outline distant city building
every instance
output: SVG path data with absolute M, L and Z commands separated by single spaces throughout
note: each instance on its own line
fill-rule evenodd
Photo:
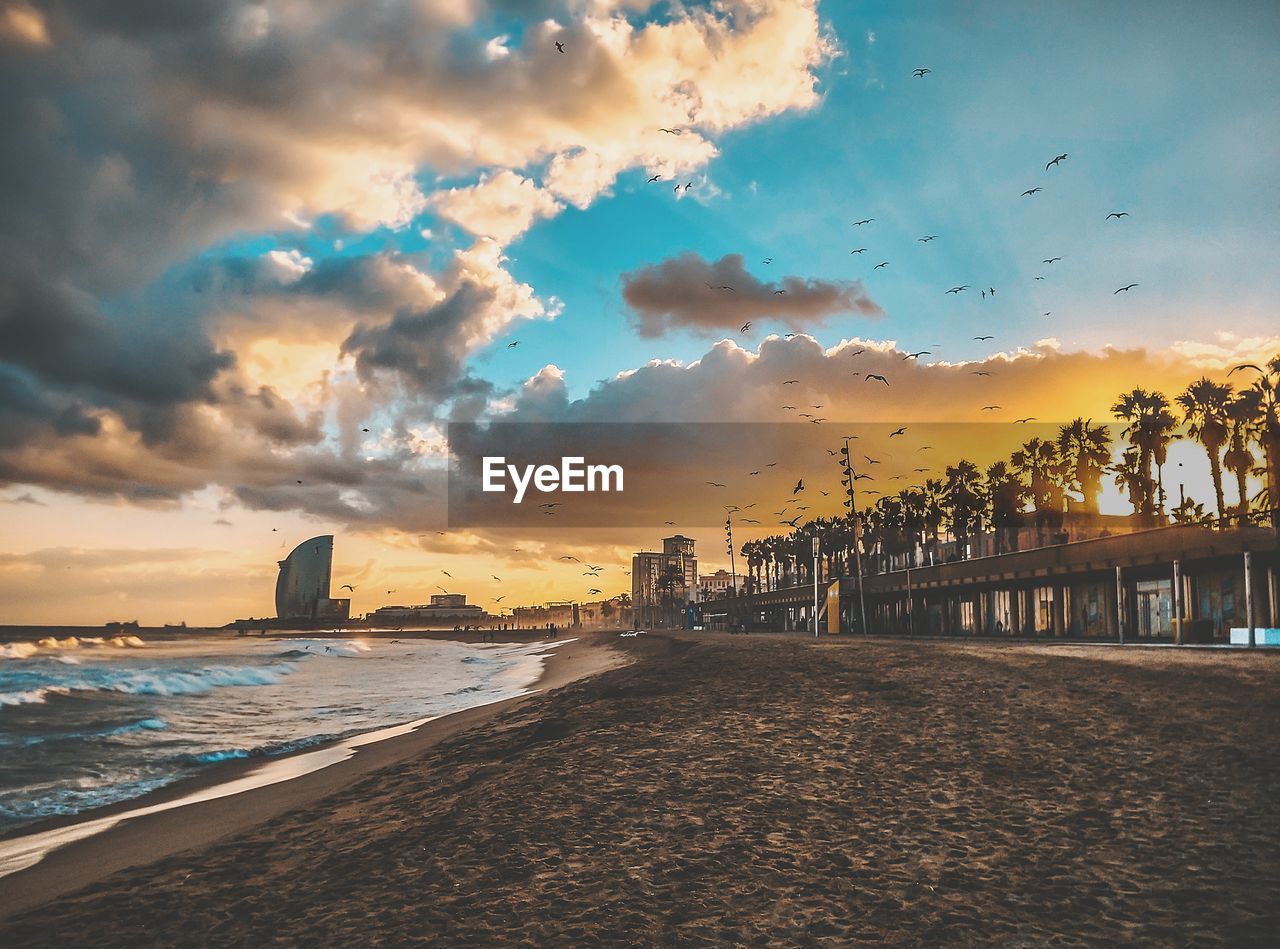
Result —
M 575 602 L 563 601 L 534 606 L 522 606 L 512 609 L 516 628 L 527 629 L 544 628 L 553 623 L 562 628 L 577 628 L 580 624 L 579 604 Z
M 399 627 L 408 626 L 440 626 L 473 625 L 490 622 L 492 618 L 480 606 L 467 604 L 465 594 L 437 594 L 431 596 L 429 605 L 385 606 L 369 614 L 365 619 L 370 625 Z
M 632 568 L 632 604 L 636 620 L 646 625 L 680 625 L 684 606 L 695 599 L 698 589 L 698 570 L 693 539 L 679 534 L 663 539 L 663 551 L 642 551 L 633 555 Z
M 285 560 L 278 562 L 279 570 L 275 595 L 277 618 L 284 620 L 314 620 L 345 621 L 350 617 L 350 598 L 333 598 L 329 596 L 334 539 L 332 535 L 320 535 L 298 545 Z
M 705 601 L 724 597 L 730 588 L 735 589 L 735 595 L 740 595 L 745 592 L 745 576 L 741 574 L 735 575 L 723 569 L 717 569 L 714 573 L 701 575 L 698 581 L 699 601 Z

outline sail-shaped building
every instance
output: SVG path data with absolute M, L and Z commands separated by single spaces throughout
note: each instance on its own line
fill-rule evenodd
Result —
M 350 600 L 330 598 L 331 569 L 334 540 L 333 535 L 320 535 L 307 540 L 295 547 L 286 559 L 279 562 L 275 599 L 278 618 L 290 620 L 346 620 L 349 616 Z

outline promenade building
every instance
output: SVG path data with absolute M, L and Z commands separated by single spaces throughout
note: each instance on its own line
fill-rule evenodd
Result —
M 450 594 L 432 594 L 429 604 L 404 606 L 395 605 L 382 607 L 367 616 L 366 620 L 369 625 L 399 628 L 410 626 L 430 628 L 476 625 L 490 622 L 492 618 L 482 607 L 467 603 L 465 594 Z
M 287 621 L 320 622 L 346 622 L 350 613 L 350 598 L 330 598 L 330 588 L 334 539 L 332 535 L 320 535 L 302 542 L 283 560 L 278 562 L 279 570 L 275 594 L 277 619 Z

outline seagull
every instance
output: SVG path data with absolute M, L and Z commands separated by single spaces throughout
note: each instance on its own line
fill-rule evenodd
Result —
M 887 261 L 879 263 L 872 269 L 880 269 L 888 265 Z
M 918 352 L 909 353 L 903 356 L 903 360 L 912 359 L 918 359 L 919 356 L 931 354 L 931 351 L 920 351 Z
M 915 69 L 914 68 L 912 75 L 917 78 L 922 78 L 932 71 L 926 67 L 920 67 Z
M 723 483 L 721 483 L 710 481 L 706 481 L 705 483 L 711 486 L 718 487 L 723 487 L 727 486 Z
M 676 129 L 667 128 L 663 127 L 665 128 L 660 128 L 660 131 L 669 134 L 677 135 L 681 134 L 681 131 Z
M 866 352 L 866 348 L 864 348 L 850 354 L 852 356 L 857 356 L 861 355 Z
M 989 371 L 972 371 L 971 375 L 972 374 L 979 376 L 990 376 L 993 374 Z
M 566 555 L 558 558 L 563 561 L 571 561 L 578 562 L 578 558 L 572 556 Z
M 1068 155 L 1064 153 L 1057 156 L 1045 165 L 1046 170 L 1058 164 L 1062 161 L 1067 159 Z
M 355 587 L 349 584 L 343 584 L 339 589 L 345 589 L 349 590 L 354 593 L 356 589 Z
M 656 174 L 647 180 L 651 183 L 661 180 L 661 175 Z
M 984 335 L 982 336 L 977 336 L 973 337 L 974 340 L 979 341 L 985 341 L 994 339 L 994 336 L 990 335 Z
M 1246 369 L 1252 369 L 1263 375 L 1267 374 L 1262 368 L 1255 364 L 1249 364 L 1243 364 L 1235 366 L 1229 371 L 1228 376 L 1239 370 Z
M 763 259 L 762 264 L 768 265 L 772 263 L 773 259 L 772 257 L 768 257 Z
M 1025 417 L 1027 418 L 1016 419 L 1014 423 L 1021 424 L 1027 423 L 1037 419 L 1034 417 Z
M 1045 259 L 1041 262 L 1048 264 L 1059 261 L 1062 259 L 1060 256 L 1052 258 Z
M 889 383 L 887 379 L 883 375 L 867 373 L 863 382 L 875 379 L 882 382 L 888 387 Z
M 502 596 L 498 596 L 500 597 L 495 598 L 495 602 L 500 602 L 505 598 L 505 594 Z
M 864 219 L 857 221 L 853 222 L 854 226 L 860 226 L 865 224 L 874 222 L 875 219 Z
M 931 240 L 936 239 L 937 235 L 927 235 L 918 239 L 918 242 L 930 242 Z
M 594 588 L 587 591 L 589 595 L 599 595 L 602 591 Z
M 792 380 L 787 380 L 782 383 L 784 385 L 796 384 L 801 380 L 794 379 L 790 379 Z
M 752 321 L 746 321 L 740 329 L 740 333 L 746 333 L 750 328 L 752 324 Z
M 1038 275 L 1034 277 L 1034 280 L 1039 281 L 1043 281 L 1046 277 Z
M 873 465 L 880 464 L 880 461 L 872 458 L 870 456 L 864 455 L 864 457 L 868 463 L 868 464 Z
M 954 287 L 945 292 L 948 294 L 957 294 L 967 289 L 968 289 L 968 285 L 963 285 Z
M 554 45 L 559 52 L 562 53 L 565 51 L 563 43 L 557 40 Z
M 862 246 L 861 248 L 855 249 L 850 251 L 851 254 L 860 254 L 866 251 L 868 249 Z
M 793 497 L 797 494 L 805 489 L 804 481 L 801 479 L 797 481 L 792 493 Z
M 448 571 L 441 569 L 441 573 L 446 576 L 452 578 L 452 576 Z
M 1136 283 L 1133 283 L 1126 286 L 1120 288 L 1113 292 L 1113 295 L 1117 294 L 1120 292 L 1127 291 L 1140 285 Z
M 1021 193 L 1021 196 L 1029 196 L 1039 192 L 1042 190 L 1039 186 L 1035 188 L 1029 189 Z
M 1124 217 L 1129 216 L 1129 212 L 1111 212 L 1106 216 L 1106 220 L 1114 218 L 1118 219 Z
M 520 341 L 516 340 L 508 344 L 507 349 L 512 349 L 517 347 L 520 345 Z
M 889 435 L 890 438 L 898 436 L 904 435 L 906 431 L 906 427 L 900 427 Z
M 982 411 L 994 410 L 998 410 L 1002 407 L 998 405 L 986 405 L 988 406 L 983 406 Z
M 773 292 L 774 295 L 785 294 L 787 291 L 784 289 L 778 289 L 774 291 Z

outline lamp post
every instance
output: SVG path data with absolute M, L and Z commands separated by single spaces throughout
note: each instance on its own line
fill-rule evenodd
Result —
M 850 439 L 846 437 L 844 446 L 841 452 L 843 469 L 847 488 L 847 501 L 853 526 L 853 532 L 856 578 L 861 624 L 861 630 L 864 635 L 868 634 L 863 586 L 860 547 L 860 534 L 856 503 L 855 481 L 857 476 L 852 466 L 849 443 Z
M 819 582 L 818 572 L 819 558 L 819 538 L 815 535 L 812 539 L 813 565 L 814 604 L 813 613 L 813 631 L 816 639 L 818 636 Z

